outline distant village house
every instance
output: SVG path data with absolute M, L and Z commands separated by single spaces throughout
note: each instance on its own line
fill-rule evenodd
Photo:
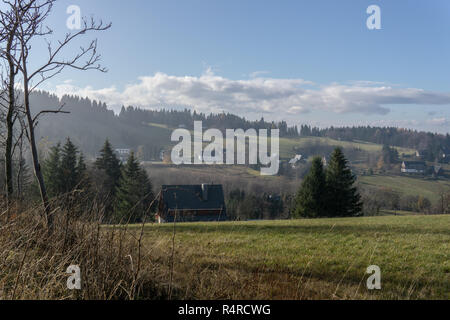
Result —
M 324 156 L 322 158 L 322 163 L 324 167 L 327 167 L 328 166 L 329 158 L 330 157 Z
M 117 149 L 115 150 L 118 160 L 123 163 L 127 162 L 129 157 L 130 157 L 131 151 L 130 149 Z
M 129 157 L 131 153 L 131 150 L 129 149 L 115 149 L 115 152 L 120 162 L 123 163 L 127 162 Z
M 404 173 L 423 174 L 426 172 L 427 168 L 426 163 L 423 161 L 403 161 L 401 168 L 401 172 Z
M 417 150 L 416 153 L 416 157 L 420 159 L 425 159 L 428 155 L 428 151 L 426 150 Z
M 160 194 L 158 210 L 156 217 L 157 223 L 184 222 L 211 221 L 223 221 L 227 220 L 226 210 L 222 185 L 215 185 L 203 184 L 201 185 L 168 185 L 162 186 L 162 190 Z
M 303 158 L 303 156 L 301 155 L 296 155 L 294 158 L 289 161 L 289 163 L 293 168 L 297 167 L 295 166 L 302 162 Z
M 442 163 L 446 163 L 446 164 L 450 163 L 450 148 L 442 148 L 440 152 L 440 158 Z

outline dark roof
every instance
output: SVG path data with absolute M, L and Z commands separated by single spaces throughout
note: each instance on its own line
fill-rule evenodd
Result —
M 441 148 L 441 152 L 446 154 L 450 154 L 450 147 L 445 147 L 445 146 Z
M 404 165 L 421 165 L 425 166 L 426 164 L 426 162 L 422 161 L 402 161 L 406 164 Z
M 406 168 L 425 169 L 426 167 L 426 162 L 422 161 L 403 161 L 404 164 Z
M 163 204 L 166 210 L 176 209 L 181 210 L 192 210 L 225 209 L 224 195 L 222 185 L 204 185 L 207 191 L 207 195 L 205 200 L 202 185 L 163 185 L 162 187 L 161 196 Z

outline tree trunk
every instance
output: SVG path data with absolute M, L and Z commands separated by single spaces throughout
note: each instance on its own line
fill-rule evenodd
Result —
M 28 123 L 28 133 L 30 141 L 30 145 L 32 153 L 32 158 L 34 170 L 35 175 L 39 186 L 41 198 L 44 208 L 45 215 L 47 222 L 47 228 L 50 235 L 53 231 L 53 222 L 54 220 L 52 215 L 48 196 L 41 168 L 39 161 L 38 152 L 36 144 L 34 128 L 34 123 L 31 111 L 29 97 L 29 86 L 25 64 L 24 65 L 24 72 L 23 70 L 24 78 L 24 103 L 27 121 Z
M 7 85 L 8 87 L 8 110 L 6 118 L 6 124 L 7 134 L 5 150 L 5 176 L 6 184 L 7 206 L 7 215 L 10 216 L 10 207 L 14 190 L 13 183 L 13 165 L 12 161 L 13 139 L 14 116 L 16 104 L 15 97 L 15 67 L 14 60 L 12 56 L 12 51 L 13 41 L 17 25 L 16 23 L 9 35 L 6 50 L 6 52 L 9 70 L 9 76 Z
M 12 162 L 13 135 L 13 128 L 14 122 L 13 120 L 15 103 L 14 80 L 15 78 L 14 73 L 14 69 L 10 70 L 10 74 L 8 86 L 8 94 L 9 98 L 8 105 L 9 103 L 6 119 L 6 125 L 7 133 L 5 151 L 5 168 L 6 190 L 8 206 L 8 212 L 13 193 L 13 176 L 12 171 L 13 167 Z M 14 66 L 11 67 L 14 68 Z
M 17 187 L 17 199 L 21 200 L 22 198 L 22 189 L 23 177 L 22 177 L 24 170 L 23 148 L 23 136 L 20 137 L 19 148 L 19 156 L 17 174 L 17 183 L 16 181 Z

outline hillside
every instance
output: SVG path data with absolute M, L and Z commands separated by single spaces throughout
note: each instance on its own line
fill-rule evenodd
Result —
M 415 177 L 402 176 L 384 175 L 374 175 L 372 176 L 361 176 L 357 179 L 363 186 L 367 186 L 373 188 L 382 188 L 392 190 L 392 191 L 402 195 L 413 196 L 423 196 L 436 203 L 439 200 L 441 192 L 448 192 L 450 189 L 450 180 L 428 180 Z
M 133 149 L 137 152 L 139 148 L 143 149 L 144 156 L 149 158 L 156 157 L 165 144 L 165 142 L 170 140 L 170 131 L 161 127 L 151 126 L 139 126 L 131 125 L 117 117 L 113 112 L 107 109 L 106 105 L 75 97 L 64 96 L 60 101 L 55 97 L 43 93 L 33 95 L 34 111 L 36 113 L 44 109 L 55 110 L 60 105 L 64 104 L 63 110 L 71 113 L 69 114 L 50 114 L 42 116 L 37 127 L 37 137 L 46 143 L 53 144 L 70 137 L 75 144 L 79 146 L 86 155 L 91 158 L 95 157 L 106 139 L 109 139 L 112 144 L 117 148 L 129 148 Z
M 298 137 L 294 138 L 280 138 L 280 151 L 281 157 L 292 157 L 295 153 L 294 149 L 300 149 L 305 148 L 311 146 L 320 145 L 334 147 L 342 147 L 345 149 L 352 149 L 359 150 L 363 151 L 367 153 L 374 153 L 381 152 L 382 145 L 368 142 L 360 141 L 350 141 L 338 140 L 330 138 L 324 137 Z M 411 155 L 415 153 L 415 149 L 398 147 L 397 149 L 400 154 L 405 153 L 403 154 Z
M 415 145 L 422 146 L 427 140 L 434 149 L 440 142 L 444 143 L 449 137 L 391 128 L 363 128 L 323 130 L 302 126 L 300 130 L 296 127 L 288 127 L 285 122 L 275 123 L 264 121 L 250 121 L 231 114 L 204 115 L 186 110 L 181 111 L 169 110 L 145 110 L 133 108 L 123 108 L 119 115 L 114 114 L 105 104 L 77 97 L 65 96 L 60 99 L 45 92 L 36 92 L 32 98 L 34 113 L 49 109 L 56 109 L 61 105 L 71 114 L 45 115 L 39 120 L 37 135 L 40 140 L 41 152 L 45 155 L 50 146 L 69 137 L 85 154 L 88 159 L 94 159 L 106 139 L 109 139 L 115 148 L 133 149 L 145 164 L 157 189 L 162 184 L 193 183 L 213 182 L 224 184 L 227 193 L 239 188 L 250 194 L 272 193 L 281 194 L 294 194 L 308 168 L 308 162 L 293 170 L 287 166 L 287 161 L 299 153 L 309 161 L 315 155 L 328 156 L 336 146 L 342 147 L 354 171 L 359 177 L 360 187 L 369 190 L 388 190 L 401 196 L 424 196 L 434 203 L 438 200 L 441 189 L 449 191 L 449 186 L 446 180 L 425 180 L 421 177 L 401 177 L 398 165 L 385 172 L 376 170 L 383 144 L 361 140 L 387 141 L 391 140 L 399 145 L 412 144 L 408 147 L 400 146 L 395 147 L 400 157 L 412 158 L 416 150 Z M 279 177 L 260 178 L 258 168 L 252 167 L 231 166 L 214 167 L 202 166 L 197 168 L 189 167 L 168 168 L 162 164 L 158 167 L 149 162 L 160 161 L 161 149 L 169 154 L 174 143 L 170 141 L 171 133 L 181 125 L 191 131 L 194 119 L 204 121 L 204 128 L 216 127 L 222 130 L 232 124 L 236 128 L 270 128 L 275 127 L 280 129 L 280 156 L 282 163 Z M 449 167 L 444 165 L 443 169 L 448 171 Z M 311 136 L 299 136 L 299 134 L 308 134 Z M 375 170 L 375 175 L 367 173 Z M 359 140 L 354 138 L 360 134 Z
M 246 130 L 250 128 L 259 129 L 269 129 L 276 128 L 280 130 L 280 148 L 282 158 L 289 158 L 297 151 L 293 149 L 313 145 L 341 146 L 345 148 L 371 152 L 379 151 L 384 143 L 397 148 L 400 154 L 411 154 L 418 149 L 428 149 L 427 157 L 429 161 L 434 161 L 440 150 L 450 148 L 450 136 L 393 128 L 360 127 L 319 129 L 302 125 L 300 129 L 296 125 L 289 127 L 284 121 L 278 122 L 272 122 L 264 120 L 253 121 L 231 114 L 200 114 L 187 109 L 179 111 L 161 108 L 157 110 L 145 110 L 131 107 L 125 108 L 117 115 L 103 103 L 73 96 L 65 96 L 59 98 L 46 92 L 35 92 L 31 98 L 33 113 L 37 113 L 43 110 L 56 110 L 61 106 L 71 114 L 49 114 L 41 117 L 38 127 L 38 138 L 48 140 L 52 143 L 63 140 L 69 136 L 81 147 L 83 152 L 90 156 L 94 157 L 106 138 L 110 139 L 113 145 L 119 148 L 130 148 L 136 151 L 140 150 L 144 160 L 152 160 L 158 158 L 161 150 L 171 145 L 170 136 L 173 130 L 181 126 L 192 129 L 194 121 L 202 121 L 205 128 L 216 128 L 220 130 L 240 128 Z

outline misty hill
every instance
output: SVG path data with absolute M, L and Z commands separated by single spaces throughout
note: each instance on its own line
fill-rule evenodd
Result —
M 160 150 L 166 148 L 170 141 L 170 136 L 174 128 L 183 127 L 192 130 L 194 121 L 203 121 L 204 128 L 216 128 L 222 130 L 229 128 L 253 129 L 264 129 L 279 128 L 280 136 L 287 139 L 309 136 L 327 138 L 344 141 L 364 141 L 379 144 L 386 144 L 399 147 L 425 150 L 430 161 L 437 159 L 440 152 L 450 149 L 450 136 L 397 128 L 361 127 L 330 128 L 322 129 L 311 127 L 306 125 L 289 127 L 285 121 L 275 123 L 266 121 L 262 118 L 258 121 L 251 121 L 233 114 L 211 114 L 207 115 L 186 109 L 181 111 L 164 109 L 156 110 L 147 110 L 130 107 L 123 107 L 119 115 L 108 109 L 107 104 L 75 96 L 63 96 L 60 100 L 57 96 L 44 92 L 35 92 L 31 98 L 34 113 L 44 110 L 55 110 L 64 105 L 63 109 L 71 114 L 49 114 L 42 116 L 38 126 L 37 137 L 43 140 L 47 140 L 51 143 L 55 143 L 69 137 L 79 146 L 86 155 L 94 157 L 107 137 L 116 148 L 129 148 L 140 152 L 145 160 L 155 159 L 159 157 Z
M 52 143 L 62 141 L 68 137 L 72 139 L 75 144 L 79 146 L 85 154 L 92 157 L 96 156 L 107 137 L 116 148 L 130 148 L 134 150 L 143 149 L 145 158 L 152 158 L 159 154 L 160 150 L 170 139 L 170 130 L 155 126 L 149 126 L 142 123 L 139 125 L 132 124 L 119 116 L 115 115 L 113 111 L 107 109 L 105 104 L 90 100 L 72 96 L 65 96 L 60 99 L 45 92 L 34 93 L 32 99 L 33 112 L 36 113 L 43 110 L 54 110 L 64 105 L 63 110 L 71 113 L 69 114 L 47 114 L 42 116 L 38 124 L 37 137 L 42 140 L 47 140 Z

